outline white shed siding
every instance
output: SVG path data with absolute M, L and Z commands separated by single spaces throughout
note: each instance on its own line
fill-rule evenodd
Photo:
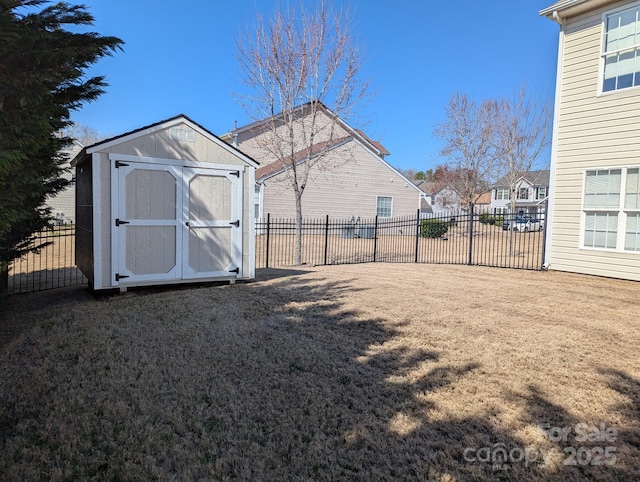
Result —
M 112 264 L 111 255 L 111 224 L 113 218 L 111 214 L 111 169 L 108 154 L 119 154 L 150 158 L 181 160 L 219 164 L 245 166 L 244 161 L 196 130 L 194 142 L 173 140 L 166 128 L 119 143 L 110 143 L 109 147 L 96 151 L 99 158 L 99 172 L 94 172 L 93 176 L 99 176 L 100 193 L 94 193 L 94 209 L 98 209 L 101 226 L 97 231 L 101 237 L 101 265 L 106 268 L 101 273 L 101 287 L 108 287 L 112 285 L 113 274 L 109 268 Z M 254 264 L 252 258 L 250 234 L 253 226 L 253 187 L 243 189 L 243 274 L 245 278 L 254 276 Z M 253 169 L 244 169 L 243 186 L 253 186 L 254 182 Z M 186 123 L 178 125 L 190 127 Z M 100 286 L 96 279 L 96 287 Z
M 400 216 L 415 215 L 419 207 L 420 193 L 412 184 L 405 181 L 396 171 L 354 140 L 332 151 L 323 165 L 337 166 L 326 171 L 317 165 L 311 169 L 309 180 L 302 197 L 302 210 L 304 218 L 320 218 L 329 215 L 334 218 L 349 218 L 353 216 L 364 218 L 373 218 L 376 214 L 378 196 L 388 196 L 393 198 L 392 217 Z M 295 218 L 295 197 L 284 172 L 265 180 L 264 186 L 263 213 L 278 218 Z
M 222 164 L 243 165 L 242 161 L 235 155 L 212 142 L 200 133 L 196 132 L 194 141 L 178 141 L 170 137 L 170 127 L 120 143 L 100 151 L 103 152 L 163 159 L 172 159 Z M 180 125 L 188 127 L 185 123 Z
M 581 248 L 580 243 L 584 174 L 586 169 L 627 166 L 640 163 L 640 87 L 622 91 L 599 94 L 599 69 L 603 28 L 603 12 L 625 5 L 630 2 L 619 2 L 612 6 L 567 21 L 564 32 L 564 45 L 562 50 L 562 71 L 559 102 L 557 111 L 556 166 L 553 195 L 554 201 L 549 261 L 551 269 L 640 280 L 640 254 Z

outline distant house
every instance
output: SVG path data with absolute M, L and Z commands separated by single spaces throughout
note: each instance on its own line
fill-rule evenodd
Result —
M 372 140 L 361 131 L 354 129 L 323 106 L 317 112 L 321 123 L 332 124 L 331 135 L 318 135 L 312 150 L 312 157 L 321 153 L 326 157 L 311 169 L 302 199 L 302 210 L 304 218 L 322 218 L 328 215 L 333 218 L 372 218 L 376 216 L 387 218 L 416 214 L 424 194 L 408 179 L 391 166 L 385 159 L 390 153 L 378 142 Z M 254 214 L 256 218 L 263 218 L 269 214 L 275 218 L 295 218 L 296 213 L 294 193 L 288 178 L 291 162 L 300 163 L 306 159 L 307 153 L 304 149 L 294 154 L 295 160 L 287 159 L 284 164 L 274 156 L 265 145 L 269 145 L 270 123 L 279 120 L 275 117 L 237 128 L 220 137 L 262 164 L 256 172 L 256 180 Z M 303 117 L 311 115 L 304 105 L 299 107 L 298 114 Z
M 545 203 L 549 194 L 549 182 L 550 170 L 537 170 L 535 171 L 530 171 L 516 182 L 513 194 L 516 198 L 515 204 L 516 214 L 528 214 L 534 216 L 543 217 L 545 213 Z M 511 198 L 512 192 L 509 184 L 504 177 L 496 183 L 492 189 L 491 194 L 491 201 L 489 207 L 490 212 L 497 214 L 502 214 L 509 213 L 511 206 Z
M 460 193 L 453 187 L 440 183 L 421 180 L 413 182 L 425 195 L 424 200 L 421 206 L 421 213 L 438 215 L 443 214 L 447 214 L 457 212 L 467 207 Z
M 491 190 L 480 195 L 476 200 L 474 204 L 474 212 L 479 214 L 492 212 L 491 210 L 492 192 Z
M 76 183 L 74 171 L 69 171 L 61 176 L 71 182 L 64 190 L 57 193 L 56 196 L 47 199 L 45 205 L 51 208 L 51 214 L 54 218 L 54 223 L 58 225 L 75 224 L 76 220 L 75 207 L 75 185 Z M 64 151 L 69 158 L 63 167 L 70 168 L 70 161 L 81 151 L 84 146 L 76 140 L 74 140 Z
M 550 216 L 545 263 L 552 269 L 635 280 L 640 281 L 640 129 L 640 7 L 638 1 L 588 0 L 562 0 L 541 11 L 541 15 L 559 24 L 560 28 L 551 165 L 551 188 Z

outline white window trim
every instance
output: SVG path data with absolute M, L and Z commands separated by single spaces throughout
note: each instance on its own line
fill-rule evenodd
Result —
M 389 219 L 393 217 L 393 196 L 388 196 L 380 195 L 376 197 L 376 216 L 377 216 L 382 219 Z M 392 201 L 391 202 L 390 216 L 379 216 L 378 213 L 378 207 L 379 199 L 382 198 L 388 198 Z
M 496 188 L 495 200 L 498 201 L 505 201 L 510 200 L 510 189 L 508 188 Z M 502 195 L 502 197 L 498 197 L 498 196 L 499 191 Z M 506 193 L 506 197 L 504 197 L 505 192 Z
M 611 253 L 620 253 L 628 255 L 640 255 L 640 251 L 624 250 L 626 231 L 627 212 L 632 211 L 640 211 L 640 209 L 633 210 L 625 209 L 627 170 L 636 168 L 640 169 L 640 163 L 633 165 L 595 167 L 585 168 L 583 171 L 583 182 L 581 192 L 581 210 L 579 240 L 579 250 L 592 251 Z M 621 172 L 620 200 L 617 210 L 604 208 L 585 208 L 586 177 L 587 171 L 608 170 L 615 170 L 620 168 Z M 586 211 L 591 212 L 600 212 L 605 213 L 612 212 L 616 212 L 618 216 L 618 220 L 616 236 L 616 248 L 608 248 L 585 246 L 584 241 L 586 222 Z
M 547 196 L 548 198 L 549 187 L 547 186 L 538 186 L 540 187 L 536 187 L 535 190 L 534 197 L 535 195 L 535 200 L 541 200 L 546 198 Z M 544 196 L 540 196 L 540 190 L 543 189 L 545 190 L 545 194 Z
M 517 200 L 524 201 L 529 200 L 531 192 L 530 193 L 531 189 L 529 187 L 525 187 L 519 186 L 517 189 Z M 521 193 L 526 189 L 526 197 L 521 197 Z
M 603 12 L 601 18 L 601 30 L 599 56 L 597 90 L 596 97 L 605 96 L 633 90 L 640 89 L 640 85 L 628 87 L 620 89 L 616 89 L 609 91 L 603 91 L 605 59 L 606 55 L 605 49 L 606 45 L 606 20 L 608 16 L 631 8 L 640 7 L 640 1 L 638 1 Z

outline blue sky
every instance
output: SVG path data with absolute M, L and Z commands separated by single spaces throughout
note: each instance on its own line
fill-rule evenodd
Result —
M 380 140 L 391 153 L 387 160 L 396 167 L 425 170 L 443 161 L 438 155 L 439 143 L 432 135 L 434 125 L 443 119 L 445 105 L 452 92 L 461 91 L 478 100 L 512 94 L 522 83 L 533 93 L 553 101 L 559 27 L 551 21 L 538 15 L 538 11 L 550 5 L 552 0 L 508 0 L 448 2 L 430 2 L 422 0 L 334 0 L 334 4 L 350 4 L 365 62 L 362 73 L 376 95 L 363 109 L 362 117 L 369 120 L 364 129 L 370 137 Z M 274 2 L 265 0 L 126 0 L 83 0 L 96 19 L 93 30 L 105 35 L 115 35 L 125 41 L 124 51 L 100 61 L 89 71 L 89 75 L 105 75 L 109 84 L 106 94 L 73 114 L 73 120 L 87 125 L 106 135 L 115 135 L 184 113 L 216 134 L 223 134 L 232 128 L 235 120 L 242 126 L 250 120 L 230 94 L 239 89 L 239 72 L 235 52 L 235 39 L 253 20 L 257 11 L 267 14 L 273 11 Z

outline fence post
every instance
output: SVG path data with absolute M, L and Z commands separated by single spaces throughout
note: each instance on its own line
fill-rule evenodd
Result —
M 546 246 L 548 227 L 548 221 L 549 217 L 548 210 L 548 197 L 544 205 L 544 226 L 542 244 L 542 251 L 541 256 L 540 269 L 545 269 L 545 268 Z
M 375 216 L 374 233 L 374 238 L 373 259 L 374 264 L 376 261 L 377 242 L 378 236 L 378 215 Z
M 470 217 L 469 222 L 468 237 L 469 235 L 468 256 L 468 265 L 473 265 L 473 239 L 474 217 L 474 204 L 470 202 L 470 206 L 469 215 Z
M 0 260 L 0 296 L 8 293 L 9 266 L 9 262 Z
M 270 213 L 268 213 L 267 216 L 266 238 L 266 258 L 265 267 L 269 269 L 269 261 L 270 239 Z
M 416 230 L 415 251 L 415 255 L 414 262 L 417 263 L 419 257 L 418 253 L 419 249 L 419 245 L 420 223 L 420 210 L 418 207 L 417 211 Z
M 327 265 L 328 249 L 328 243 L 329 223 L 329 216 L 327 213 L 325 223 L 325 233 L 324 254 L 324 265 Z

